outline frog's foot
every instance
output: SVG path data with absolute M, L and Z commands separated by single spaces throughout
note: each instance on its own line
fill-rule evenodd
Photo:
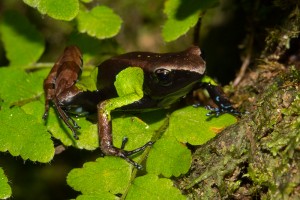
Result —
M 143 168 L 141 165 L 129 158 L 129 156 L 130 156 L 137 153 L 142 151 L 145 150 L 146 147 L 153 145 L 154 142 L 151 141 L 146 143 L 146 144 L 136 149 L 130 151 L 124 150 L 126 144 L 128 140 L 128 138 L 126 137 L 124 137 L 122 143 L 121 148 L 117 148 L 112 146 L 107 150 L 109 151 L 104 151 L 106 155 L 111 155 L 120 157 L 127 161 L 127 162 L 131 164 L 135 167 L 140 170 Z M 102 150 L 104 150 L 103 148 Z
M 141 147 L 138 148 L 131 151 L 125 151 L 124 149 L 126 142 L 127 144 L 128 138 L 126 137 L 124 137 L 122 142 L 121 149 L 122 150 L 127 153 L 125 154 L 128 156 L 129 156 L 139 152 L 145 150 L 146 147 L 151 146 L 155 143 L 151 141 L 150 141 L 146 143 L 146 144 Z
M 72 131 L 73 135 L 73 136 L 77 141 L 79 138 L 77 134 L 77 130 L 81 129 L 81 128 L 72 117 L 69 116 L 66 112 L 61 106 L 58 101 L 57 97 L 53 97 L 52 103 L 53 101 L 54 105 L 54 106 L 59 115 L 58 115 L 60 119 L 62 119 L 65 125 Z M 42 120 L 47 120 L 49 112 L 49 101 L 50 100 L 46 101 L 45 110 L 42 118 L 44 119 Z
M 71 117 L 56 103 L 55 102 L 55 107 L 56 109 L 59 114 L 59 116 L 64 122 L 67 126 L 72 132 L 73 134 L 73 136 L 77 141 L 79 138 L 77 134 L 77 130 L 79 130 L 81 128 L 72 117 Z
M 121 149 L 119 149 L 123 152 L 118 156 L 124 159 L 138 169 L 141 170 L 143 167 L 129 158 L 127 157 L 129 156 L 145 150 L 146 147 L 151 146 L 152 146 L 154 142 L 151 141 L 146 143 L 146 144 L 141 147 L 138 148 L 131 151 L 128 151 L 124 150 L 125 146 L 128 141 L 128 138 L 126 137 L 124 137 L 122 141 Z
M 221 107 L 212 107 L 208 105 L 207 107 L 206 105 L 206 109 L 211 111 L 205 115 L 208 116 L 215 116 L 217 117 L 223 114 L 227 113 L 232 114 L 238 116 L 240 116 L 242 113 L 235 109 L 230 105 L 221 105 Z
M 61 109 L 57 109 L 60 114 L 59 117 L 64 121 L 68 128 L 72 131 L 73 135 L 73 136 L 77 141 L 79 138 L 77 132 L 77 130 L 81 129 L 81 128 L 72 117 L 70 117 Z M 63 111 L 60 111 L 61 110 Z
M 68 118 L 72 123 L 74 128 L 78 130 L 82 128 L 76 123 L 76 122 L 73 118 L 68 116 Z

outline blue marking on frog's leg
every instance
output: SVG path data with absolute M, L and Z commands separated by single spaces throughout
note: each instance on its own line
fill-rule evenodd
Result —
M 196 108 L 202 106 L 201 103 L 196 103 L 192 105 L 195 109 Z

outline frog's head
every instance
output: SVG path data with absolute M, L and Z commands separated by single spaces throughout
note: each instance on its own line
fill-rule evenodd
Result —
M 194 84 L 200 81 L 205 72 L 206 65 L 204 60 L 202 59 L 201 54 L 199 47 L 194 46 L 189 48 L 184 51 L 178 53 L 156 54 L 157 60 L 145 67 L 149 73 L 145 73 L 145 81 L 144 83 L 145 93 L 153 97 L 160 98 L 164 98 L 167 96 L 183 96 L 190 91 Z

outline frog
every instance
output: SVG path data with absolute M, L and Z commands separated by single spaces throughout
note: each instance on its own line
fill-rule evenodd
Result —
M 117 111 L 134 111 L 143 112 L 158 109 L 167 109 L 184 97 L 190 92 L 200 88 L 205 88 L 217 107 L 207 107 L 210 111 L 207 115 L 213 115 L 218 116 L 224 113 L 229 113 L 235 115 L 240 115 L 239 111 L 235 109 L 230 101 L 224 93 L 221 87 L 217 85 L 202 81 L 206 70 L 206 63 L 201 56 L 201 49 L 197 46 L 192 46 L 180 52 L 157 53 L 149 52 L 131 52 L 115 56 L 104 61 L 97 66 L 98 71 L 97 78 L 97 89 L 93 91 L 81 89 L 75 85 L 79 79 L 83 69 L 82 53 L 77 46 L 68 46 L 57 60 L 44 81 L 43 85 L 45 94 L 45 111 L 42 119 L 47 120 L 50 104 L 52 103 L 60 118 L 72 132 L 75 139 L 78 139 L 77 132 L 80 127 L 70 115 L 72 113 L 83 113 L 87 114 L 96 113 L 97 117 L 99 144 L 102 153 L 108 156 L 116 156 L 124 159 L 138 169 L 142 169 L 141 165 L 131 159 L 130 156 L 139 152 L 143 151 L 149 146 L 153 145 L 154 141 L 150 141 L 138 148 L 130 151 L 125 150 L 124 147 L 129 138 L 123 138 L 122 144 L 120 148 L 113 145 L 111 112 Z M 136 67 L 141 69 L 144 75 L 143 88 L 143 93 L 139 99 L 134 99 L 128 102 L 125 97 L 119 98 L 114 83 L 118 74 L 129 67 Z

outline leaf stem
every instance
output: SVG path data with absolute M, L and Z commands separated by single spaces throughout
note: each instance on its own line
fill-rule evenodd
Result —
M 31 102 L 39 100 L 43 93 L 40 93 L 32 97 L 21 100 L 11 103 L 10 108 L 14 107 L 15 106 L 21 107 L 22 106 Z

